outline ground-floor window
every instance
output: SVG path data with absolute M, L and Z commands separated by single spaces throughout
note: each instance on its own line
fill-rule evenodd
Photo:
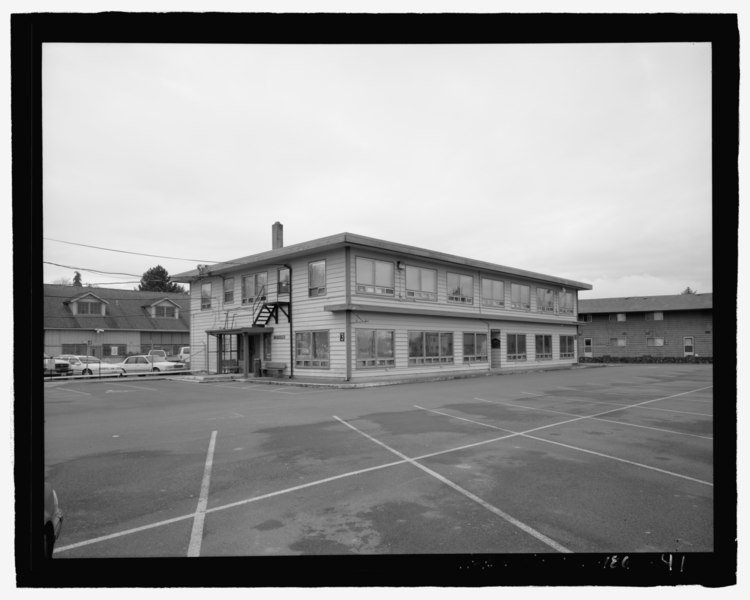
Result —
M 464 355 L 463 360 L 464 363 L 477 362 L 488 362 L 487 339 L 487 333 L 464 333 L 463 336 Z
M 627 339 L 625 338 L 610 338 L 610 345 L 621 347 L 623 347 L 627 346 Z
M 664 346 L 664 338 L 653 338 L 649 337 L 651 338 L 647 338 L 647 346 L 652 347 L 659 347 Z
M 449 332 L 428 332 L 410 331 L 408 334 L 408 365 L 415 365 L 450 363 L 454 363 L 453 350 L 453 334 Z
M 62 355 L 87 355 L 87 351 L 91 348 L 86 344 L 62 344 Z
M 123 343 L 121 344 L 102 344 L 102 358 L 110 357 L 114 357 L 123 358 L 127 355 L 127 344 Z
M 535 338 L 536 360 L 552 360 L 552 335 L 536 335 Z
M 526 334 L 507 334 L 507 360 L 512 361 L 521 361 L 526 360 L 527 356 L 526 349 Z
M 574 358 L 575 354 L 575 336 L 569 335 L 560 335 L 560 358 Z
M 329 331 L 304 331 L 295 333 L 296 353 L 295 365 L 304 368 L 329 368 L 330 364 L 329 347 Z
M 394 331 L 358 329 L 356 332 L 356 364 L 357 368 L 391 366 L 395 366 L 394 347 Z

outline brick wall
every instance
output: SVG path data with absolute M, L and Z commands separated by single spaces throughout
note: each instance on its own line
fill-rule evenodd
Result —
M 618 357 L 637 357 L 649 355 L 660 358 L 684 356 L 684 337 L 690 336 L 694 337 L 694 352 L 699 357 L 713 357 L 713 333 L 712 312 L 708 310 L 700 311 L 681 311 L 663 312 L 664 319 L 660 321 L 646 320 L 644 312 L 626 313 L 626 321 L 609 321 L 609 314 L 592 314 L 592 321 L 579 323 L 579 353 L 583 358 L 584 338 L 592 338 L 593 358 L 609 356 Z M 664 338 L 664 346 L 648 346 L 647 338 Z M 616 339 L 626 339 L 626 346 L 617 345 Z

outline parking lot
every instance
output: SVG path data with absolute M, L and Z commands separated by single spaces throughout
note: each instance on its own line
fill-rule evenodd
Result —
M 234 556 L 658 552 L 711 552 L 713 548 L 713 418 L 712 369 L 710 365 L 627 365 L 344 390 L 231 381 L 195 384 L 180 378 L 58 382 L 45 383 L 45 475 L 57 491 L 66 519 L 54 558 Z

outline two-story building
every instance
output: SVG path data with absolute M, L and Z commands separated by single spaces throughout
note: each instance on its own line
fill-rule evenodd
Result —
M 647 357 L 658 359 L 679 359 L 691 357 L 703 359 L 713 358 L 713 334 L 712 294 L 692 294 L 627 297 L 579 300 L 581 358 L 598 360 L 606 357 L 625 358 L 629 359 Z
M 272 228 L 272 250 L 174 275 L 173 280 L 191 285 L 191 341 L 194 371 L 252 373 L 270 362 L 282 367 L 284 375 L 352 381 L 363 378 L 437 374 L 456 374 L 572 365 L 577 362 L 577 291 L 591 289 L 589 284 L 349 233 L 341 234 L 284 247 L 282 225 L 276 222 Z
M 163 349 L 170 355 L 178 353 L 180 347 L 190 345 L 190 307 L 188 295 L 183 293 L 152 292 L 95 287 L 86 287 L 66 285 L 44 284 L 44 353 L 55 356 L 62 354 L 93 355 L 115 363 L 130 354 L 141 354 L 153 349 Z

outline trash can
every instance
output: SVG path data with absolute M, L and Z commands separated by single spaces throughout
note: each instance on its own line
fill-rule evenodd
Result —
M 253 373 L 255 377 L 260 377 L 261 375 L 261 359 L 257 358 L 253 360 Z

